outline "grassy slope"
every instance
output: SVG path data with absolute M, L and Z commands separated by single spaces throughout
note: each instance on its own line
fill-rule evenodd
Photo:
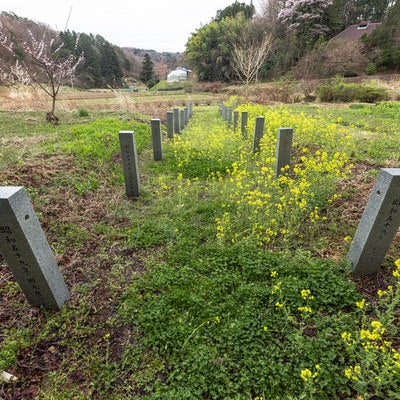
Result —
M 357 332 L 361 320 L 368 326 L 369 320 L 386 312 L 388 306 L 377 301 L 376 290 L 394 282 L 383 272 L 376 281 L 349 280 L 341 264 L 332 259 L 321 258 L 317 253 L 333 255 L 326 249 L 265 251 L 249 241 L 221 245 L 216 239 L 215 219 L 221 215 L 225 200 L 220 195 L 220 183 L 206 178 L 209 159 L 196 158 L 196 167 L 187 167 L 182 176 L 171 145 L 166 147 L 166 159 L 161 165 L 151 161 L 148 128 L 125 118 L 82 125 L 73 117 L 55 132 L 46 126 L 33 123 L 31 114 L 16 113 L 16 118 L 3 113 L 0 183 L 26 186 L 71 290 L 72 300 L 59 314 L 29 308 L 5 266 L 1 264 L 0 305 L 2 324 L 0 330 L 1 349 L 0 368 L 10 370 L 22 379 L 14 386 L 0 385 L 0 395 L 7 398 L 17 393 L 24 398 L 126 398 L 244 398 L 347 398 L 359 393 L 366 397 L 375 392 L 380 396 L 398 382 L 398 375 L 385 371 L 383 390 L 371 381 L 347 379 L 344 370 L 360 361 L 360 351 L 352 353 L 341 336 L 344 332 Z M 362 193 L 372 185 L 374 175 L 366 164 L 399 166 L 398 155 L 395 151 L 397 116 L 387 112 L 382 128 L 382 112 L 368 114 L 366 109 L 317 109 L 311 106 L 306 112 L 324 114 L 360 136 L 355 158 L 358 162 L 357 186 L 343 185 L 347 201 L 354 206 Z M 135 202 L 125 201 L 115 133 L 123 129 L 134 129 L 139 139 L 143 181 L 142 196 Z M 341 240 L 345 232 L 354 231 L 354 225 L 341 216 L 348 207 L 339 202 L 335 207 L 337 229 L 323 230 L 327 243 L 337 243 L 335 258 L 344 256 L 345 246 Z M 195 109 L 195 118 L 210 130 L 222 124 L 215 109 Z M 221 162 L 216 159 L 213 172 L 223 171 L 233 160 L 228 152 Z M 355 304 L 362 299 L 357 287 L 366 295 L 370 306 L 362 309 Z M 314 310 L 312 316 L 297 310 L 308 305 Z M 396 319 L 398 309 L 392 298 L 393 308 L 388 315 Z M 397 241 L 389 259 L 399 253 Z M 190 129 L 206 129 L 192 124 L 186 131 L 190 137 Z M 19 155 L 17 163 L 9 154 Z

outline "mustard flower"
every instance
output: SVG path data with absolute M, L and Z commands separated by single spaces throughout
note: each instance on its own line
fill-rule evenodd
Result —
M 305 369 L 303 370 L 302 370 L 300 375 L 303 380 L 307 382 L 308 380 L 312 378 L 312 373 L 309 369 Z
M 301 291 L 301 295 L 303 299 L 307 299 L 312 300 L 314 299 L 314 296 L 311 295 L 311 291 L 308 289 L 304 289 L 302 290 Z
M 363 309 L 364 308 L 366 304 L 365 299 L 361 299 L 363 300 L 356 302 L 356 306 L 361 309 Z
M 298 309 L 301 313 L 305 314 L 307 313 L 311 313 L 312 311 L 312 309 L 308 306 L 304 306 L 302 307 L 298 307 Z

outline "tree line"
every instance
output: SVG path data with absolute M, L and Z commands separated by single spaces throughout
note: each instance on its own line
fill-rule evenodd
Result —
M 36 23 L 11 13 L 0 13 L 1 32 L 9 44 L 13 44 L 12 53 L 0 44 L 0 82 L 10 78 L 22 81 L 25 79 L 22 67 L 28 56 L 22 44 L 26 44 L 34 38 L 45 46 L 50 46 L 49 51 L 56 62 L 83 57 L 68 77 L 70 83 L 83 88 L 118 87 L 129 85 L 130 80 L 140 80 L 150 87 L 179 64 L 184 64 L 194 71 L 199 81 L 220 81 L 225 82 L 240 81 L 247 84 L 255 80 L 276 77 L 292 71 L 304 78 L 323 77 L 340 73 L 345 74 L 372 64 L 374 70 L 397 69 L 400 65 L 400 43 L 399 36 L 400 0 L 264 0 L 261 4 L 261 9 L 257 14 L 252 3 L 248 4 L 236 1 L 226 8 L 217 11 L 215 17 L 195 31 L 187 42 L 184 54 L 170 53 L 157 53 L 151 50 L 123 49 L 110 43 L 101 36 L 70 31 L 56 32 L 45 25 Z M 370 36 L 363 38 L 360 43 L 341 45 L 331 43 L 330 39 L 350 25 L 362 21 L 383 22 Z M 48 79 L 38 65 L 30 65 L 31 79 L 34 75 L 37 80 Z M 3 72 L 11 65 L 11 74 Z
M 235 1 L 231 6 L 217 12 L 215 18 L 192 34 L 187 43 L 185 52 L 187 64 L 196 72 L 199 81 L 218 81 L 229 82 L 237 79 L 244 81 L 243 75 L 250 75 L 243 66 L 238 72 L 238 59 L 233 56 L 239 52 L 242 62 L 247 50 L 247 70 L 253 62 L 250 58 L 250 54 L 260 48 L 268 42 L 263 61 L 254 75 L 259 78 L 275 77 L 293 70 L 299 72 L 312 69 L 313 75 L 325 75 L 327 70 L 321 63 L 325 60 L 330 66 L 329 72 L 332 74 L 344 72 L 343 60 L 348 69 L 358 69 L 372 63 L 378 69 L 397 69 L 400 65 L 400 48 L 399 33 L 400 1 L 384 0 L 263 0 L 260 13 L 256 14 L 253 5 Z M 340 49 L 329 40 L 351 25 L 361 23 L 361 21 L 382 22 L 374 33 L 349 47 Z M 334 58 L 340 51 L 345 52 L 345 57 L 340 57 L 335 66 Z
M 66 30 L 58 33 L 44 24 L 34 22 L 26 18 L 20 17 L 13 13 L 1 12 L 0 17 L 0 28 L 3 39 L 13 47 L 12 51 L 0 43 L 0 84 L 12 81 L 23 82 L 22 75 L 15 69 L 16 62 L 21 67 L 24 61 L 28 61 L 29 57 L 24 48 L 24 44 L 42 43 L 49 51 L 56 63 L 71 57 L 77 60 L 83 55 L 82 61 L 78 64 L 71 77 L 63 83 L 71 84 L 81 88 L 102 88 L 107 87 L 118 88 L 132 85 L 141 79 L 144 61 L 148 62 L 147 57 L 151 57 L 151 66 L 155 77 L 163 79 L 168 71 L 176 67 L 180 54 L 169 52 L 158 53 L 152 50 L 147 50 L 131 48 L 121 48 L 112 44 L 100 35 L 89 34 Z M 25 64 L 30 67 L 31 78 L 36 77 L 38 81 L 47 81 L 45 74 L 38 65 Z

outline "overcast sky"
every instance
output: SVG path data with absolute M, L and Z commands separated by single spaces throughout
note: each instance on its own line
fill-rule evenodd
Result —
M 217 10 L 223 9 L 234 2 L 234 0 L 114 0 L 12 0 L 0 0 L 1 11 L 12 12 L 20 16 L 44 23 L 57 30 L 69 29 L 77 32 L 98 34 L 102 36 L 108 41 L 121 47 L 132 47 L 150 50 L 180 52 L 184 51 L 187 40 L 196 29 L 208 23 L 216 14 Z M 249 5 L 251 0 L 240 0 Z M 259 1 L 253 2 L 257 8 Z

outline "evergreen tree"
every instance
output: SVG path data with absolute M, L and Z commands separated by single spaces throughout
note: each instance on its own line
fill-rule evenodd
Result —
M 102 36 L 97 35 L 96 38 L 99 44 L 100 56 L 100 63 L 101 73 L 105 84 L 114 88 L 122 86 L 123 71 L 118 57 L 113 45 L 112 45 L 101 37 Z
M 218 10 L 216 14 L 215 21 L 218 22 L 222 21 L 222 19 L 229 17 L 233 17 L 242 12 L 246 19 L 251 19 L 253 16 L 255 12 L 255 8 L 253 4 L 248 5 L 245 3 L 240 3 L 236 0 L 234 3 L 222 10 Z
M 379 66 L 386 68 L 396 69 L 396 70 L 400 68 L 400 42 L 399 38 L 400 34 L 400 28 L 399 24 L 400 16 L 400 1 L 396 1 L 386 12 L 386 16 L 383 21 L 381 26 L 376 29 L 372 34 L 364 39 L 364 41 L 371 49 L 375 48 L 379 49 L 378 57 L 375 59 L 375 63 Z
M 99 52 L 96 45 L 93 35 L 80 34 L 78 45 L 79 50 L 83 51 L 84 57 L 84 61 L 83 65 L 78 68 L 77 75 L 82 83 L 84 87 L 99 87 L 103 86 L 103 80 L 100 62 Z
M 142 65 L 142 69 L 140 73 L 139 79 L 144 83 L 145 83 L 148 88 L 155 86 L 158 82 L 159 81 L 157 77 L 156 76 L 154 69 L 154 64 L 150 57 L 148 53 L 146 53 L 143 60 Z
M 238 43 L 241 37 L 242 31 L 248 26 L 249 22 L 244 16 L 242 12 L 233 17 L 227 17 L 218 22 L 213 21 L 197 30 L 188 40 L 185 53 L 187 62 L 196 73 L 199 81 L 219 81 L 228 82 L 236 79 L 237 75 L 232 67 L 231 59 L 233 51 L 234 43 Z

